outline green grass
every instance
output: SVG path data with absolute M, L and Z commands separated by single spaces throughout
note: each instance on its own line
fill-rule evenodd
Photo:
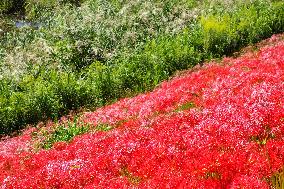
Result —
M 251 1 L 226 1 L 222 0 L 208 1 L 176 0 L 158 1 L 117 1 L 87 0 L 78 6 L 71 6 L 68 2 L 59 5 L 54 9 L 42 4 L 46 10 L 39 9 L 31 18 L 43 22 L 43 26 L 38 30 L 28 27 L 18 29 L 12 28 L 1 36 L 0 49 L 0 134 L 7 134 L 25 127 L 25 125 L 48 119 L 56 119 L 72 110 L 83 108 L 92 109 L 114 101 L 119 98 L 135 94 L 152 89 L 162 81 L 167 79 L 177 71 L 190 68 L 208 59 L 217 58 L 228 55 L 249 44 L 254 43 L 284 30 L 284 3 L 280 1 L 259 0 Z
M 176 112 L 181 111 L 188 110 L 192 108 L 195 108 L 196 106 L 194 102 L 190 101 L 191 102 L 185 102 L 187 103 L 183 104 L 176 109 L 175 111 L 178 111 Z
M 71 142 L 75 136 L 81 135 L 83 134 L 91 131 L 96 132 L 106 132 L 112 130 L 114 127 L 108 124 L 99 124 L 94 127 L 89 125 L 89 124 L 83 122 L 77 117 L 76 117 L 71 120 L 68 120 L 64 122 L 58 122 L 54 124 L 49 128 L 43 127 L 32 133 L 33 138 L 34 146 L 36 150 L 43 149 L 49 149 L 53 147 L 55 143 L 60 142 Z
M 33 132 L 34 140 L 39 140 L 37 139 L 41 138 L 39 142 L 35 144 L 39 145 L 36 147 L 38 148 L 49 149 L 57 142 L 62 142 L 60 141 L 68 142 L 72 141 L 72 139 L 76 136 L 81 135 L 89 131 L 90 131 L 90 126 L 86 124 L 80 123 L 76 117 L 73 121 L 67 121 L 67 123 L 63 124 L 55 125 L 52 130 L 53 131 L 48 131 L 44 129 L 39 130 L 38 132 Z

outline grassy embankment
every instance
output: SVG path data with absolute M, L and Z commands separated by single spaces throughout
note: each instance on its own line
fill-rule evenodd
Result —
M 284 151 L 284 58 L 284 34 L 274 36 L 258 45 L 260 51 L 245 51 L 240 58 L 225 58 L 219 62 L 214 61 L 198 69 L 185 71 L 172 79 L 164 82 L 153 91 L 138 95 L 132 98 L 124 98 L 115 103 L 84 114 L 79 120 L 62 120 L 60 126 L 51 123 L 48 127 L 42 127 L 26 129 L 23 134 L 0 142 L 0 184 L 2 188 L 111 188 L 215 188 L 228 188 L 237 189 L 241 188 L 282 189 L 284 185 L 283 173 Z

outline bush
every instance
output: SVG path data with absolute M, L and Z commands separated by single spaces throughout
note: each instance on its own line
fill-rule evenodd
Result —
M 1 0 L 0 3 L 0 14 L 4 14 L 2 13 L 8 14 L 19 11 L 23 11 L 22 10 L 25 0 Z
M 61 7 L 66 4 L 71 5 L 81 6 L 79 5 L 85 0 L 25 0 L 25 14 L 27 19 L 31 20 L 35 20 L 42 19 L 41 17 L 45 17 L 43 16 L 48 12 L 52 11 L 54 9 L 61 8 Z

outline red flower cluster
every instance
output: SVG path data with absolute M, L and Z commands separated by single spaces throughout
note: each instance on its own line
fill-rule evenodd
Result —
M 0 156 L 0 189 L 18 188 L 151 188 L 269 188 L 271 184 L 270 179 L 274 173 L 282 171 L 284 163 L 284 43 L 280 42 L 272 46 L 262 48 L 258 53 L 245 55 L 237 59 L 227 58 L 220 63 L 211 63 L 198 71 L 177 77 L 170 81 L 162 83 L 160 87 L 150 93 L 143 94 L 131 99 L 123 99 L 112 105 L 101 108 L 94 112 L 85 114 L 85 122 L 91 123 L 95 127 L 105 123 L 114 129 L 105 132 L 99 131 L 78 136 L 69 144 L 61 142 L 54 145 L 51 150 L 42 150 L 36 153 L 31 151 L 31 146 L 24 150 L 25 145 L 21 145 L 22 151 L 13 147 L 9 150 L 11 142 L 7 141 L 1 142 L 2 146 Z

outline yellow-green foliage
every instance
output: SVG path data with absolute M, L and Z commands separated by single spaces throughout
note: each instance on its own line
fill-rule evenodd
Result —
M 46 12 L 51 11 L 55 9 L 59 9 L 62 8 L 62 5 L 67 4 L 71 5 L 75 5 L 79 6 L 84 0 L 25 0 L 25 10 L 26 18 L 32 20 L 34 19 L 38 19 L 46 13 Z
M 45 11 L 45 12 L 53 8 L 57 7 L 58 3 L 58 1 L 56 0 L 26 0 L 25 8 L 26 12 L 26 16 L 29 20 L 30 19 L 38 18 L 41 13 Z
M 233 25 L 232 20 L 228 14 L 224 14 L 226 15 L 218 16 L 210 15 L 207 17 L 202 16 L 200 21 L 201 23 L 204 35 L 204 47 L 207 52 L 209 51 L 213 51 L 213 53 L 222 53 L 225 44 L 223 43 L 231 43 L 231 40 L 234 39 L 236 34 L 234 28 L 232 28 Z
M 200 21 L 203 32 L 203 39 L 204 47 L 205 51 L 210 54 L 222 54 L 231 53 L 235 49 L 249 43 L 253 43 L 258 41 L 264 37 L 272 34 L 276 30 L 280 32 L 283 31 L 283 20 L 280 18 L 284 16 L 283 13 L 284 11 L 283 2 L 254 1 L 256 2 L 251 5 L 247 4 L 241 5 L 239 9 L 230 12 L 224 13 L 210 13 L 206 15 L 201 17 Z
M 0 3 L 0 13 L 6 13 L 10 11 L 13 7 L 13 4 L 14 2 L 10 0 L 1 0 Z

